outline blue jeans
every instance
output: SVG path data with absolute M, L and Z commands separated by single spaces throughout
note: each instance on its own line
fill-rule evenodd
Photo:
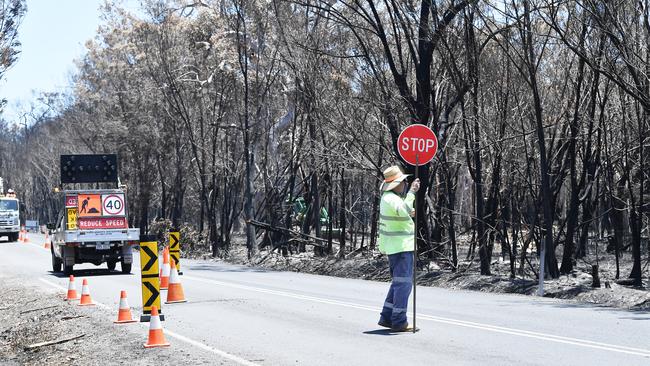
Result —
M 409 297 L 412 289 L 413 263 L 413 251 L 395 253 L 388 256 L 392 280 L 381 314 L 380 322 L 391 324 L 393 328 L 400 328 L 407 324 L 407 317 L 406 315 Z

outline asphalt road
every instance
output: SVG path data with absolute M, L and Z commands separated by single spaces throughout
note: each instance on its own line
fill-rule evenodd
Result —
M 189 303 L 163 305 L 165 335 L 175 348 L 213 353 L 215 359 L 243 365 L 565 365 L 650 365 L 650 313 L 586 306 L 560 300 L 418 287 L 418 333 L 389 334 L 376 325 L 378 314 L 389 284 L 376 282 L 264 270 L 207 261 L 183 260 L 181 280 Z M 67 288 L 67 277 L 51 272 L 50 253 L 42 247 L 44 236 L 31 234 L 29 244 L 7 243 L 5 238 L 0 238 L 0 248 L 3 254 L 3 270 L 40 284 L 44 287 Z M 91 265 L 77 265 L 74 271 L 81 291 L 81 279 L 88 278 L 93 299 L 117 311 L 120 290 L 127 290 L 132 308 L 138 315 L 141 311 L 141 295 L 139 269 L 135 264 L 132 276 Z

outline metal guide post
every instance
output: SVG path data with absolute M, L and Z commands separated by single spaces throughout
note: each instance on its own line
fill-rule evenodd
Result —
M 415 192 L 416 198 L 414 202 L 414 207 L 415 213 L 414 217 L 415 221 L 414 245 L 413 258 L 413 333 L 415 333 L 417 328 L 416 327 L 416 279 L 417 265 L 418 231 L 418 224 L 417 201 L 417 192 Z M 415 180 L 419 179 L 419 156 L 417 153 L 416 155 L 415 176 Z
M 544 270 L 546 259 L 546 237 L 542 236 L 542 242 L 540 243 L 541 249 L 539 255 L 539 287 L 537 293 L 540 296 L 544 296 L 544 274 L 545 268 Z

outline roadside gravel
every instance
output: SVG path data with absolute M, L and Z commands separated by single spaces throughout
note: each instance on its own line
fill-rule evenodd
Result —
M 143 349 L 143 343 L 147 341 L 148 329 L 138 323 L 119 325 L 112 324 L 118 310 L 114 312 L 98 307 L 88 307 L 82 308 L 65 302 L 61 291 L 50 290 L 36 283 L 27 283 L 18 278 L 0 274 L 2 293 L 0 297 L 0 365 L 144 365 L 229 365 L 227 361 L 218 360 L 210 354 L 167 337 L 167 341 L 173 344 L 168 348 Z M 28 349 L 28 346 L 43 342 L 68 339 L 77 336 L 82 337 L 64 343 Z

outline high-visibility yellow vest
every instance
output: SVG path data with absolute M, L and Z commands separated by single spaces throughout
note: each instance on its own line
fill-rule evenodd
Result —
M 414 250 L 414 234 L 415 226 L 410 214 L 413 210 L 413 206 L 416 194 L 409 192 L 404 199 L 392 191 L 387 191 L 382 194 L 380 205 L 379 230 L 379 252 L 389 255 L 402 252 Z

